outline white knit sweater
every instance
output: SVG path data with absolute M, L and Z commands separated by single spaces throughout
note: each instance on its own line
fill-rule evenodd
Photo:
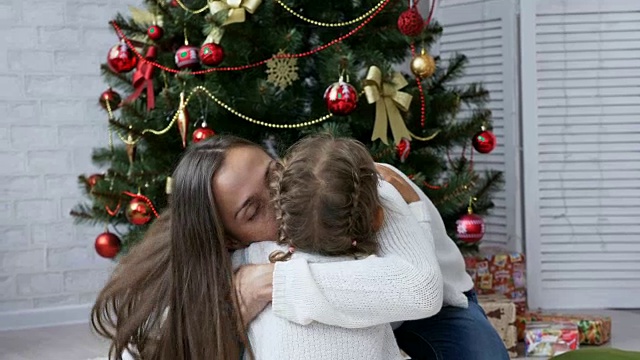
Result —
M 277 269 L 288 264 L 301 264 L 296 267 L 307 274 L 297 274 L 311 278 L 310 266 L 323 265 L 333 270 L 326 279 L 333 278 L 326 286 L 318 287 L 322 282 L 310 281 L 299 283 L 279 282 L 279 277 L 274 277 L 274 292 L 286 290 L 288 296 L 296 298 L 296 306 L 287 311 L 297 319 L 295 323 L 276 315 L 275 304 L 266 308 L 250 325 L 248 335 L 256 360 L 287 359 L 344 359 L 391 360 L 402 359 L 389 322 L 393 320 L 414 319 L 426 317 L 436 314 L 442 306 L 442 280 L 430 232 L 425 232 L 422 226 L 429 227 L 426 207 L 422 201 L 407 205 L 395 188 L 388 183 L 381 181 L 380 194 L 385 206 L 385 221 L 377 236 L 380 246 L 382 257 L 372 256 L 359 260 L 314 255 L 296 251 L 289 261 L 275 264 Z M 287 249 L 272 242 L 260 242 L 233 254 L 233 268 L 246 264 L 267 263 L 270 252 Z M 396 291 L 392 293 L 379 292 L 380 282 L 410 283 L 412 288 L 406 294 Z M 385 317 L 386 321 L 370 324 L 369 313 L 378 318 Z M 394 267 L 387 266 L 388 258 L 393 258 Z M 314 320 L 303 314 L 316 314 Z M 378 270 L 382 271 L 387 278 L 381 278 Z M 384 309 L 387 314 L 383 316 L 378 309 Z M 379 302 L 385 302 L 386 306 L 380 306 Z M 336 308 L 335 303 L 341 304 L 340 308 Z M 391 249 L 402 257 L 391 253 Z M 408 311 L 408 307 L 416 311 Z
M 408 205 L 422 225 L 422 233 L 414 234 L 415 227 L 410 225 L 396 227 L 384 226 L 379 235 L 380 256 L 360 260 L 328 264 L 324 263 L 312 263 L 300 258 L 276 264 L 274 275 L 272 304 L 274 313 L 278 316 L 299 324 L 308 324 L 313 321 L 348 328 L 364 327 L 405 320 L 419 319 L 433 316 L 440 308 L 433 303 L 434 292 L 437 287 L 433 286 L 433 267 L 438 262 L 444 284 L 442 297 L 444 305 L 468 307 L 467 298 L 463 293 L 473 288 L 473 282 L 465 270 L 464 260 L 459 250 L 447 233 L 441 217 L 434 205 L 416 185 L 396 168 L 386 164 L 381 164 L 399 173 L 419 194 L 421 201 Z M 408 220 L 409 214 L 405 211 L 394 215 L 399 217 L 396 221 L 414 224 L 416 219 Z M 387 197 L 394 192 L 382 187 L 381 196 Z M 431 240 L 435 246 L 436 260 L 432 260 Z M 387 216 L 393 224 L 396 218 Z
M 455 243 L 448 235 L 444 223 L 440 214 L 435 206 L 421 189 L 401 171 L 391 165 L 382 163 L 381 165 L 385 166 L 393 170 L 406 180 L 418 194 L 421 200 L 426 206 L 428 213 L 427 217 L 430 219 L 431 231 L 433 236 L 437 260 L 440 266 L 443 278 L 444 286 L 444 293 L 443 304 L 447 305 L 465 308 L 468 306 L 468 301 L 464 293 L 470 290 L 474 287 L 473 281 L 466 271 L 464 259 L 460 251 Z

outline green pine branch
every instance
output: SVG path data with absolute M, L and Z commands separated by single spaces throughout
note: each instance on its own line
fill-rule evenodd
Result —
M 431 87 L 438 89 L 443 89 L 445 84 L 460 78 L 464 76 L 464 69 L 468 62 L 468 60 L 466 56 L 462 54 L 454 54 L 449 59 L 447 68 L 443 71 L 439 71 L 435 74 Z
M 204 119 L 217 134 L 234 134 L 262 144 L 267 140 L 274 155 L 279 155 L 302 136 L 319 132 L 330 132 L 338 136 L 352 136 L 368 145 L 375 160 L 392 164 L 408 174 L 424 189 L 443 215 L 448 230 L 455 231 L 455 221 L 465 210 L 470 196 L 477 196 L 478 213 L 491 206 L 491 195 L 501 184 L 500 173 L 471 172 L 468 158 L 447 159 L 447 149 L 469 148 L 472 136 L 482 125 L 491 126 L 491 112 L 485 109 L 489 94 L 480 84 L 452 85 L 455 80 L 464 78 L 467 59 L 462 55 L 454 55 L 448 61 L 438 60 L 436 74 L 422 82 L 425 94 L 426 120 L 424 128 L 420 125 L 420 105 L 418 89 L 408 69 L 399 69 L 408 76 L 409 84 L 401 90 L 415 96 L 408 111 L 402 115 L 409 129 L 420 137 L 440 132 L 434 139 L 425 142 L 414 140 L 408 157 L 401 162 L 395 145 L 370 141 L 376 107 L 361 99 L 355 112 L 345 117 L 335 117 L 324 123 L 296 130 L 267 128 L 246 122 L 201 95 L 194 96 L 188 106 L 190 118 L 189 135 Z M 126 137 L 130 126 L 136 139 L 144 129 L 164 129 L 176 113 L 180 93 L 201 84 L 237 111 L 260 120 L 281 124 L 291 124 L 316 118 L 328 113 L 323 95 L 326 88 L 337 80 L 343 67 L 357 91 L 362 91 L 362 81 L 369 67 L 375 65 L 383 71 L 386 81 L 410 55 L 410 44 L 414 40 L 419 52 L 423 46 L 427 50 L 442 34 L 443 28 L 434 21 L 418 38 L 412 39 L 397 31 L 397 18 L 406 8 L 406 2 L 394 1 L 353 37 L 313 55 L 297 59 L 299 79 L 284 90 L 268 82 L 264 66 L 239 71 L 219 72 L 195 76 L 185 70 L 176 75 L 154 70 L 155 110 L 146 111 L 146 92 L 138 99 L 119 108 L 109 125 L 113 131 Z M 79 177 L 80 186 L 88 201 L 73 210 L 76 221 L 98 224 L 110 223 L 123 241 L 123 253 L 141 238 L 148 226 L 137 227 L 129 224 L 122 211 L 113 218 L 106 212 L 105 205 L 112 209 L 118 197 L 125 205 L 128 200 L 121 192 L 141 190 L 159 209 L 166 206 L 165 182 L 184 149 L 178 130 L 174 127 L 162 135 L 147 134 L 137 145 L 136 160 L 130 165 L 125 146 L 117 136 L 113 136 L 114 146 L 94 149 L 92 159 L 96 165 L 106 169 L 105 177 L 90 190 L 84 176 Z M 238 66 L 269 58 L 282 49 L 289 53 L 302 53 L 327 43 L 345 33 L 343 28 L 324 28 L 302 22 L 285 11 L 277 3 L 267 1 L 253 14 L 248 14 L 245 22 L 227 25 L 220 44 L 226 53 L 222 66 Z M 176 68 L 174 57 L 177 49 L 185 43 L 185 29 L 190 43 L 199 46 L 214 23 L 221 20 L 205 14 L 189 14 L 179 7 L 170 6 L 168 0 L 142 0 L 148 11 L 162 16 L 164 35 L 158 41 L 142 40 L 148 28 L 134 22 L 128 14 L 117 14 L 114 18 L 127 36 L 133 36 L 140 41 L 133 43 L 143 48 L 152 44 L 159 50 L 155 61 L 164 66 Z M 293 6 L 321 21 L 335 22 L 356 17 L 365 9 L 375 5 L 376 0 L 365 0 L 361 2 L 296 0 Z M 124 99 L 132 93 L 131 72 L 124 74 L 113 73 L 107 66 L 102 66 L 102 73 L 106 83 L 118 90 Z M 206 4 L 206 0 L 185 0 L 188 7 L 195 8 Z
M 102 64 L 100 68 L 101 69 L 101 73 L 103 77 L 109 85 L 111 87 L 118 89 L 125 89 L 125 91 L 131 91 L 132 89 L 131 80 L 131 76 L 127 74 L 117 73 L 111 70 L 108 65 Z
M 489 92 L 483 88 L 481 84 L 477 83 L 471 83 L 464 88 L 455 90 L 458 95 L 461 102 L 469 106 L 481 106 L 485 104 L 489 99 Z

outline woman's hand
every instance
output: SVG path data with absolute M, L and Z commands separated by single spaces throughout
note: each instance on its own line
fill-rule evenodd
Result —
M 236 294 L 240 308 L 239 310 L 243 320 L 245 327 L 272 301 L 272 288 L 274 264 L 264 264 L 262 265 L 247 265 L 240 267 L 234 275 L 233 281 Z
M 394 171 L 380 164 L 376 164 L 376 168 L 379 174 L 382 176 L 384 180 L 388 182 L 395 187 L 402 196 L 406 203 L 410 203 L 420 201 L 420 198 L 416 191 L 412 188 L 410 184 Z

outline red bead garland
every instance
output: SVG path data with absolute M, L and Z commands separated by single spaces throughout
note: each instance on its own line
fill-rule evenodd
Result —
M 150 199 L 147 197 L 143 195 L 139 194 L 135 194 L 131 192 L 125 191 L 124 190 L 124 194 L 134 198 L 134 199 L 138 199 L 143 201 L 147 203 L 149 206 L 155 217 L 158 219 L 159 215 Z
M 426 102 L 424 93 L 422 85 L 422 81 L 423 80 L 418 77 L 416 77 L 416 83 L 419 91 L 421 107 L 421 112 L 420 110 L 421 117 L 420 121 L 422 129 L 423 128 L 424 128 L 426 121 Z M 410 46 L 411 48 L 412 57 L 416 57 L 416 51 L 415 44 L 412 42 Z
M 360 30 L 381 12 L 391 0 L 386 0 L 378 9 L 359 25 L 348 33 L 337 38 L 326 44 L 306 52 L 295 54 L 287 54 L 275 55 L 271 58 L 262 60 L 254 63 L 239 66 L 210 68 L 210 69 L 195 71 L 191 72 L 192 74 L 197 75 L 211 73 L 218 71 L 240 71 L 260 66 L 265 64 L 273 58 L 301 58 L 309 56 L 324 50 L 352 36 Z M 143 59 L 143 57 L 135 48 L 129 39 L 125 35 L 115 21 L 112 21 L 111 24 L 119 35 L 119 37 L 125 41 L 129 47 L 139 59 Z M 146 61 L 153 66 L 169 73 L 180 73 L 181 70 L 166 67 L 156 62 L 145 60 Z

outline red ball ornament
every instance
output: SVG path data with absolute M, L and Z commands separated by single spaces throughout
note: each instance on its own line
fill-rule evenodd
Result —
M 468 213 L 460 217 L 460 219 L 456 221 L 457 229 L 456 231 L 458 239 L 466 243 L 472 244 L 476 243 L 482 239 L 484 235 L 485 231 L 485 225 L 484 221 L 481 217 L 477 215 L 472 213 Z
M 87 178 L 87 182 L 91 190 L 96 185 L 98 181 L 102 180 L 104 177 L 104 175 L 102 174 L 93 174 Z
M 408 157 L 410 153 L 410 142 L 407 138 L 402 138 L 400 142 L 396 147 L 397 154 L 399 159 L 401 163 L 404 163 L 405 161 Z
M 119 253 L 121 246 L 121 240 L 114 234 L 107 231 L 97 236 L 95 243 L 95 249 L 97 253 L 101 256 L 105 258 L 113 258 Z
M 223 49 L 220 45 L 213 43 L 206 43 L 200 48 L 199 53 L 200 60 L 203 65 L 212 66 L 216 66 L 220 64 L 224 59 L 225 54 Z
M 495 149 L 497 142 L 496 137 L 491 131 L 483 130 L 475 134 L 472 141 L 473 147 L 480 153 L 486 154 L 489 153 Z
M 202 127 L 198 128 L 199 129 L 194 130 L 193 134 L 192 139 L 194 143 L 197 143 L 210 137 L 215 135 L 215 132 L 211 129 L 203 122 Z
M 108 103 L 111 110 L 115 110 L 119 105 L 121 103 L 121 99 L 120 95 L 116 92 L 109 88 L 100 95 L 99 102 L 102 107 L 106 110 L 107 110 L 107 103 Z
M 189 45 L 183 45 L 176 51 L 175 56 L 175 61 L 177 66 L 181 69 L 186 68 L 190 68 L 195 66 L 199 63 L 198 54 L 199 49 L 197 47 Z
M 324 99 L 328 109 L 333 115 L 346 116 L 353 112 L 356 108 L 358 99 L 358 95 L 356 89 L 348 83 L 343 81 L 342 77 L 338 82 L 334 83 L 325 90 Z
M 135 225 L 143 225 L 147 223 L 151 220 L 152 215 L 152 211 L 149 205 L 143 200 L 138 198 L 135 198 L 131 200 L 126 209 L 126 216 L 129 221 L 130 222 Z
M 138 59 L 133 52 L 127 45 L 123 40 L 120 43 L 112 47 L 109 51 L 107 58 L 107 64 L 111 70 L 118 73 L 122 73 L 130 71 L 136 67 Z
M 163 35 L 163 29 L 159 26 L 157 25 L 153 25 L 148 28 L 147 33 L 150 39 L 151 39 L 155 41 L 159 40 Z
M 174 7 L 178 7 L 179 5 L 177 1 L 175 0 L 171 0 L 169 4 L 170 6 Z
M 413 37 L 419 35 L 422 31 L 424 27 L 424 20 L 418 11 L 415 7 L 410 9 L 403 12 L 398 19 L 397 24 L 400 32 L 405 35 Z

